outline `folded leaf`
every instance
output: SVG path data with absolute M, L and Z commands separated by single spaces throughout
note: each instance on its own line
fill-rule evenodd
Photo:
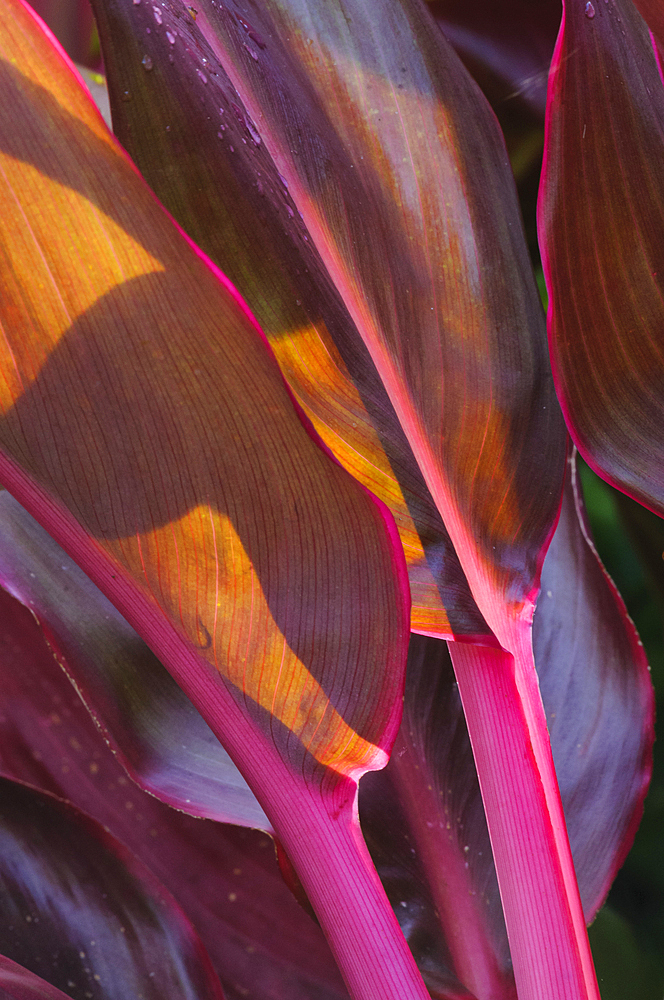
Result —
M 269 831 L 270 823 L 237 768 L 191 702 L 129 624 L 57 544 L 5 490 L 0 493 L 0 584 L 33 611 L 56 657 L 130 776 L 144 789 L 183 812 Z
M 662 238 L 664 222 L 664 183 L 660 166 L 664 152 L 664 89 L 646 25 L 630 2 L 600 0 L 592 3 L 567 4 L 550 77 L 545 163 L 539 201 L 540 242 L 549 297 L 549 332 L 552 360 L 559 396 L 572 435 L 583 457 L 599 475 L 657 513 L 664 514 L 664 454 L 661 429 L 664 423 L 664 398 L 660 374 L 664 358 L 662 331 L 664 324 Z
M 0 722 L 0 772 L 10 778 L 29 783 L 70 802 L 93 817 L 140 858 L 175 898 L 195 925 L 224 988 L 227 1000 L 239 1000 L 251 994 L 270 1000 L 312 1000 L 347 1000 L 347 993 L 320 928 L 299 907 L 284 884 L 275 863 L 273 841 L 264 834 L 192 818 L 161 803 L 130 781 L 49 650 L 31 613 L 0 590 L 0 686 L 4 694 Z
M 19 0 L 12 0 L 0 34 L 1 238 L 4 328 L 0 479 L 104 590 L 174 675 L 239 766 L 295 864 L 357 1000 L 379 989 L 422 999 L 425 989 L 362 843 L 356 818 L 357 777 L 384 764 L 399 723 L 410 608 L 402 553 L 390 514 L 322 450 L 296 412 L 268 347 L 239 296 L 171 221 L 112 138 L 72 72 Z
M 148 1000 L 174 995 L 193 1000 L 223 1000 L 222 989 L 193 928 L 170 895 L 132 854 L 93 820 L 63 802 L 32 788 L 0 777 L 2 795 L 0 881 L 0 952 L 76 999 L 90 993 L 102 1000 L 118 1000 L 141 995 Z
M 328 447 L 349 471 L 390 507 L 397 523 L 408 564 L 412 598 L 411 628 L 444 636 L 495 642 L 473 599 L 446 530 L 370 356 L 261 137 L 262 119 L 251 117 L 203 34 L 201 26 L 178 1 L 154 7 L 104 0 L 96 5 L 113 109 L 114 131 L 158 196 L 192 238 L 231 279 L 246 298 L 267 335 L 290 387 Z M 242 41 L 265 60 L 271 50 L 241 17 Z

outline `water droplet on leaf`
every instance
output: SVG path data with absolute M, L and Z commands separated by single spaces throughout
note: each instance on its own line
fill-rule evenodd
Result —
M 142 60 L 142 64 L 145 70 L 148 71 L 152 70 L 153 66 L 153 62 L 150 56 L 146 54 Z
M 204 84 L 207 84 L 207 76 L 198 68 L 197 67 L 196 71 L 199 77 Z
M 170 31 L 166 31 L 166 37 L 168 41 L 171 45 L 174 45 L 175 41 L 175 36 Z
M 595 17 L 595 9 L 593 3 L 588 1 L 585 6 L 585 14 L 587 18 L 591 19 Z
M 153 6 L 153 12 L 155 21 L 160 25 L 162 24 L 162 15 L 160 10 L 157 6 Z

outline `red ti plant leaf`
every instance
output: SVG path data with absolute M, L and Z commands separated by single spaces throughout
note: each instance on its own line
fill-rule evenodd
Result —
M 261 139 L 262 122 L 252 119 L 202 33 L 200 25 L 178 2 L 159 6 L 157 23 L 152 5 L 106 2 L 96 5 L 113 107 L 114 131 L 157 195 L 187 232 L 236 285 L 248 301 L 265 332 L 293 392 L 326 444 L 348 471 L 391 507 L 408 563 L 412 599 L 411 626 L 414 630 L 450 638 L 495 642 L 474 601 L 447 532 L 373 362 L 298 213 L 284 180 Z M 263 53 L 261 36 L 245 35 Z
M 664 394 L 662 390 L 664 308 L 663 281 L 664 180 L 660 166 L 664 155 L 664 90 L 647 27 L 631 2 L 595 0 L 591 3 L 567 3 L 550 76 L 545 159 L 538 209 L 543 265 L 549 293 L 549 335 L 554 376 L 569 429 L 583 457 L 599 475 L 657 513 L 664 514 Z
M 65 802 L 25 785 L 0 777 L 2 804 L 0 816 L 0 952 L 78 1000 L 93 995 L 102 1000 L 121 1000 L 129 996 L 143 996 L 147 1000 L 179 995 L 187 1000 L 223 1000 L 222 989 L 194 929 L 176 903 L 144 865 L 97 823 Z
M 298 416 L 268 347 L 239 296 L 170 220 L 107 130 L 71 70 L 23 4 L 11 0 L 0 33 L 0 109 L 3 356 L 0 477 L 147 639 L 237 762 L 297 869 L 356 999 L 382 994 L 422 998 L 427 994 L 361 839 L 356 812 L 357 780 L 364 771 L 384 765 L 400 718 L 409 611 L 402 550 L 387 511 L 325 454 Z
M 0 728 L 0 772 L 63 798 L 93 817 L 129 848 L 174 896 L 195 926 L 223 985 L 227 1000 L 255 995 L 268 1000 L 312 1000 L 347 1000 L 347 993 L 320 928 L 301 910 L 284 884 L 275 861 L 272 840 L 266 835 L 186 816 L 140 791 L 127 777 L 45 643 L 32 614 L 0 590 L 0 685 L 4 693 Z
M 195 23 L 181 34 L 185 10 L 178 2 L 160 7 L 150 27 L 149 75 L 158 70 L 160 86 L 174 84 L 167 63 L 183 62 L 202 101 L 224 72 L 240 97 L 236 107 L 247 146 L 258 137 L 286 183 L 300 240 L 314 244 L 370 355 L 450 537 L 479 610 L 507 653 L 466 645 L 453 654 L 461 688 L 480 684 L 485 717 L 470 705 L 469 724 L 479 730 L 508 703 L 515 708 L 504 729 L 504 759 L 479 751 L 481 766 L 493 772 L 501 794 L 491 798 L 491 810 L 521 817 L 514 824 L 490 823 L 492 836 L 505 843 L 500 858 L 509 927 L 518 945 L 513 951 L 523 994 L 594 995 L 596 989 L 532 657 L 530 626 L 541 561 L 556 519 L 564 468 L 565 436 L 548 369 L 541 309 L 531 274 L 503 142 L 490 110 L 423 8 L 409 4 L 313 4 L 218 5 L 207 1 L 198 5 Z M 116 53 L 125 47 L 106 41 L 119 121 L 126 123 L 122 138 L 133 148 L 142 114 L 121 109 L 153 86 L 141 83 L 136 52 L 133 73 Z M 145 16 L 111 1 L 98 4 L 103 34 L 128 19 L 142 41 L 146 36 Z M 555 897 L 553 945 L 546 926 L 532 917 Z M 236 156 L 236 145 L 221 131 L 218 158 Z M 208 117 L 220 131 L 229 117 L 223 106 Z M 140 140 L 135 144 L 143 170 L 152 159 Z M 188 227 L 192 213 L 191 198 L 181 216 Z M 291 378 L 292 358 L 286 350 L 285 374 Z M 176 213 L 183 200 L 166 198 Z M 510 807 L 501 805 L 510 788 Z M 172 152 L 168 169 L 178 169 Z
M 403 722 L 387 769 L 365 777 L 361 785 L 360 810 L 370 849 L 428 984 L 434 981 L 464 983 L 476 996 L 510 997 L 515 994 L 488 833 L 459 697 L 446 646 L 437 640 L 411 637 Z M 643 649 L 621 601 L 599 561 L 588 532 L 574 465 L 571 461 L 561 515 L 542 570 L 542 589 L 534 624 L 534 644 L 537 667 L 586 922 L 591 923 L 628 851 L 640 817 L 651 768 L 653 731 L 653 693 Z
M 269 821 L 231 759 L 182 690 L 124 618 L 47 533 L 5 490 L 0 493 L 0 584 L 33 612 L 58 660 L 130 776 L 144 789 L 184 812 L 257 829 L 270 830 Z
M 596 553 L 586 518 L 574 453 L 571 457 L 560 520 L 543 566 L 542 587 L 533 629 L 535 655 L 572 850 L 586 921 L 592 922 L 630 848 L 640 819 L 652 768 L 652 750 L 654 735 L 654 693 L 642 644 L 622 600 Z

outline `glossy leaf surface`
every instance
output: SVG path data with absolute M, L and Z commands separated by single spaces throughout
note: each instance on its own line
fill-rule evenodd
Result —
M 460 699 L 446 646 L 437 640 L 411 637 L 404 717 L 388 768 L 362 779 L 360 797 L 361 814 L 368 841 L 407 937 L 426 975 L 440 978 L 455 974 L 476 995 L 511 996 L 515 988 L 509 972 L 509 956 L 487 828 Z M 627 852 L 640 817 L 651 766 L 653 694 L 643 649 L 618 595 L 599 562 L 588 531 L 575 471 L 570 470 L 559 523 L 541 572 L 543 587 L 534 624 L 535 658 L 586 920 L 591 922 Z
M 35 613 L 54 653 L 129 774 L 142 787 L 183 812 L 269 831 L 270 823 L 237 768 L 188 698 L 128 623 L 57 544 L 6 491 L 0 492 L 0 584 Z
M 49 650 L 31 613 L 0 590 L 0 684 L 4 693 L 0 725 L 0 773 L 29 783 L 69 801 L 99 821 L 140 858 L 175 897 L 196 926 L 223 985 L 227 1000 L 238 1000 L 252 993 L 266 1000 L 312 1000 L 348 1000 L 346 991 L 321 931 L 296 903 L 277 870 L 272 839 L 263 834 L 193 818 L 162 804 L 130 781 Z
M 2 843 L 0 870 L 1 903 L 0 952 L 79 1000 L 91 994 L 101 1000 L 141 995 L 150 1000 L 173 994 L 191 1000 L 222 1000 L 222 990 L 191 924 L 150 872 L 101 826 L 62 801 L 1 777 L 2 805 L 0 815 L 0 839 Z
M 664 328 L 662 234 L 664 223 L 664 183 L 660 166 L 664 152 L 664 91 L 647 28 L 631 3 L 602 0 L 593 4 L 567 3 L 550 82 L 545 163 L 539 205 L 540 240 L 549 296 L 549 333 L 554 374 L 568 425 L 582 456 L 603 478 L 660 514 L 664 513 L 664 455 L 661 430 L 664 423 L 664 397 L 660 375 L 664 361 Z
M 412 598 L 411 627 L 449 637 L 492 637 L 473 600 L 448 535 L 374 365 L 354 323 L 316 249 L 286 185 L 261 139 L 262 121 L 252 119 L 205 38 L 200 25 L 177 0 L 158 6 L 158 20 L 151 4 L 136 5 L 104 0 L 96 5 L 111 94 L 115 132 L 163 203 L 201 248 L 219 265 L 245 296 L 266 333 L 292 390 L 335 457 L 359 480 L 389 505 L 397 524 L 408 564 Z M 258 52 L 262 60 L 271 58 L 268 44 L 241 17 L 247 51 Z
M 586 520 L 584 506 L 573 457 L 558 526 L 542 570 L 542 588 L 533 630 L 535 655 L 574 860 L 587 922 L 592 922 L 625 858 L 640 820 L 651 771 L 654 730 L 654 695 L 643 647 L 618 592 L 599 561 Z
M 11 0 L 12 17 L 2 24 L 2 237 L 4 252 L 2 318 L 6 328 L 0 477 L 126 615 L 181 684 L 241 768 L 295 863 L 357 1000 L 380 988 L 421 999 L 425 990 L 362 842 L 354 808 L 359 774 L 384 764 L 398 725 L 408 636 L 409 607 L 403 554 L 388 511 L 327 456 L 297 414 L 268 346 L 237 293 L 173 224 L 107 131 L 73 74 L 18 0 Z M 72 255 L 85 265 L 72 271 Z
M 205 64 L 210 73 L 225 69 L 288 187 L 288 192 L 370 353 L 452 539 L 480 610 L 492 628 L 504 595 L 516 615 L 534 590 L 542 546 L 548 541 L 562 483 L 564 441 L 544 349 L 541 311 L 520 229 L 513 184 L 499 130 L 486 103 L 424 9 L 414 4 L 345 5 L 343 15 L 337 5 L 264 4 L 241 10 L 206 2 L 197 7 L 196 23 L 217 59 Z M 191 59 L 191 54 L 171 46 L 163 30 L 165 57 Z M 250 32 L 265 44 L 252 43 Z

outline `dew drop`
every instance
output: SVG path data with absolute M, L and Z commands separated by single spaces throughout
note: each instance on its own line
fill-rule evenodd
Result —
M 121 99 L 123 102 L 127 102 L 131 101 L 131 94 L 129 90 L 125 90 L 121 95 Z
M 261 144 L 261 138 L 256 129 L 251 119 L 247 116 L 246 122 L 246 126 L 255 145 L 257 146 Z
M 175 36 L 170 31 L 166 31 L 166 37 L 168 41 L 171 45 L 175 45 Z
M 162 15 L 160 10 L 157 6 L 153 6 L 153 10 L 154 18 L 157 24 L 160 25 L 162 24 Z
M 142 64 L 145 70 L 148 71 L 152 70 L 153 66 L 153 62 L 150 56 L 146 54 L 142 60 Z
M 595 9 L 593 3 L 588 0 L 585 6 L 585 14 L 587 18 L 591 19 L 595 17 Z
M 133 4 L 136 5 L 140 5 L 141 1 L 142 0 L 133 0 Z
M 207 84 L 207 76 L 198 68 L 196 68 L 196 71 L 199 77 L 204 84 Z
M 243 43 L 243 47 L 248 53 L 254 61 L 258 61 L 259 58 L 257 53 L 252 49 L 245 43 Z
M 288 205 L 286 206 L 287 212 L 289 217 L 292 218 L 294 217 L 294 213 L 293 209 L 289 206 Z

